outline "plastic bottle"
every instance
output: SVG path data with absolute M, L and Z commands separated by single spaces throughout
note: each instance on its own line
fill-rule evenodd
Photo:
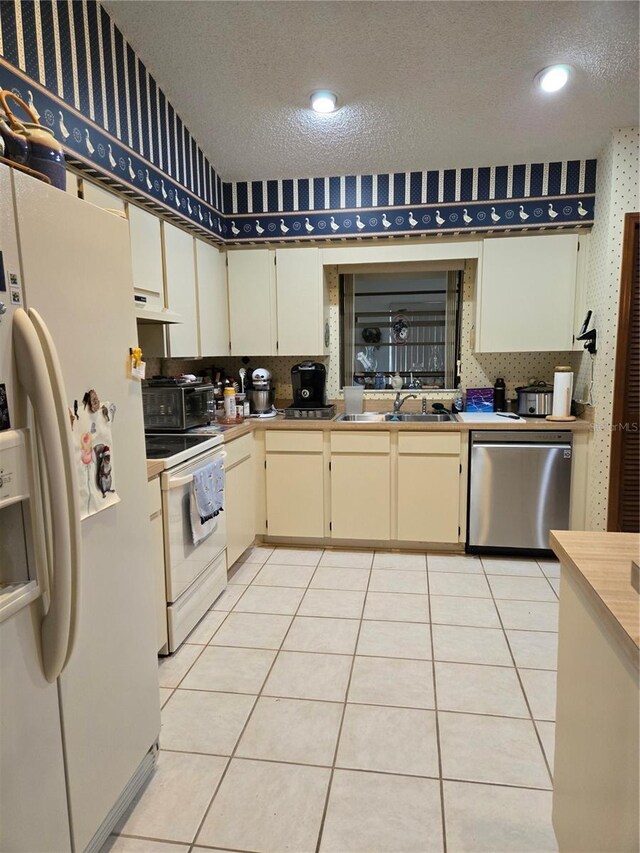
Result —
M 231 387 L 225 387 L 224 392 L 224 404 L 225 418 L 229 421 L 236 420 L 237 415 L 236 396 L 235 388 Z
M 506 392 L 505 383 L 503 378 L 497 378 L 494 385 L 494 404 L 493 408 L 494 412 L 502 412 L 506 411 L 506 398 L 505 400 Z

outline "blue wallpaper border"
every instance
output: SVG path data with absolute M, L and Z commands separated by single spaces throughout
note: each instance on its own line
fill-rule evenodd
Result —
M 80 171 L 204 237 L 231 245 L 403 238 L 495 232 L 590 227 L 595 215 L 596 159 L 503 166 L 223 183 L 154 79 L 97 0 L 63 0 L 38 4 L 23 0 L 0 0 L 0 87 L 11 90 L 35 106 L 44 125 L 49 127 L 64 147 L 68 161 Z

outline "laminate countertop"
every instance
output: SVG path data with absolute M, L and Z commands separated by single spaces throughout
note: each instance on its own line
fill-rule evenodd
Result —
M 287 419 L 281 415 L 271 418 L 249 418 L 236 425 L 218 425 L 225 444 L 255 430 L 313 430 L 419 432 L 467 432 L 474 429 L 509 430 L 536 430 L 549 431 L 568 430 L 575 433 L 591 432 L 592 422 L 580 418 L 569 422 L 552 422 L 537 418 L 529 418 L 519 423 L 505 418 L 504 423 L 466 423 L 459 420 L 444 422 L 354 422 L 330 420 L 307 420 Z M 162 463 L 156 460 L 147 460 L 147 472 L 149 481 L 160 474 L 163 468 Z
M 637 667 L 640 642 L 640 596 L 631 583 L 631 560 L 639 561 L 640 551 L 640 535 L 632 533 L 609 533 L 574 531 L 550 531 L 550 545 L 560 560 L 563 568 L 572 573 L 581 587 L 589 596 L 619 643 Z
M 471 430 L 512 430 L 516 431 L 529 430 L 551 431 L 568 430 L 575 433 L 591 432 L 592 422 L 579 418 L 574 421 L 562 422 L 552 422 L 538 418 L 530 418 L 517 422 L 507 419 L 502 423 L 489 422 L 477 423 L 467 423 L 459 420 L 440 422 L 395 422 L 391 421 L 379 422 L 356 422 L 329 420 L 321 420 L 287 419 L 282 415 L 271 418 L 250 418 L 237 425 L 222 425 L 224 442 L 229 442 L 255 429 L 300 430 L 378 431 L 425 432 L 467 432 Z
M 160 475 L 160 474 L 164 468 L 164 464 L 163 460 L 147 459 L 147 473 L 148 481 L 151 480 Z

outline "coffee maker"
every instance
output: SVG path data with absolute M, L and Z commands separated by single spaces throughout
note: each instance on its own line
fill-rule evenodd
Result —
M 331 418 L 335 413 L 335 406 L 327 404 L 326 387 L 326 369 L 324 364 L 308 360 L 294 365 L 291 371 L 293 398 L 292 405 L 285 410 L 285 417 L 292 418 Z

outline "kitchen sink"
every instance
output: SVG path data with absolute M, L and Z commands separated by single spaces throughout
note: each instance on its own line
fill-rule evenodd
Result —
M 455 420 L 453 416 L 445 413 L 441 414 L 431 413 L 426 414 L 416 413 L 399 413 L 395 415 L 391 412 L 384 413 L 372 412 L 357 414 L 341 414 L 334 419 L 338 422 L 408 422 L 425 423 L 450 422 Z
M 385 421 L 415 422 L 420 423 L 450 422 L 455 420 L 451 414 L 445 413 L 429 413 L 425 414 L 417 413 L 400 413 L 396 414 L 388 413 L 384 417 Z
M 367 413 L 353 414 L 340 414 L 335 419 L 336 422 L 384 422 L 386 418 L 385 413 L 371 412 L 365 412 Z

